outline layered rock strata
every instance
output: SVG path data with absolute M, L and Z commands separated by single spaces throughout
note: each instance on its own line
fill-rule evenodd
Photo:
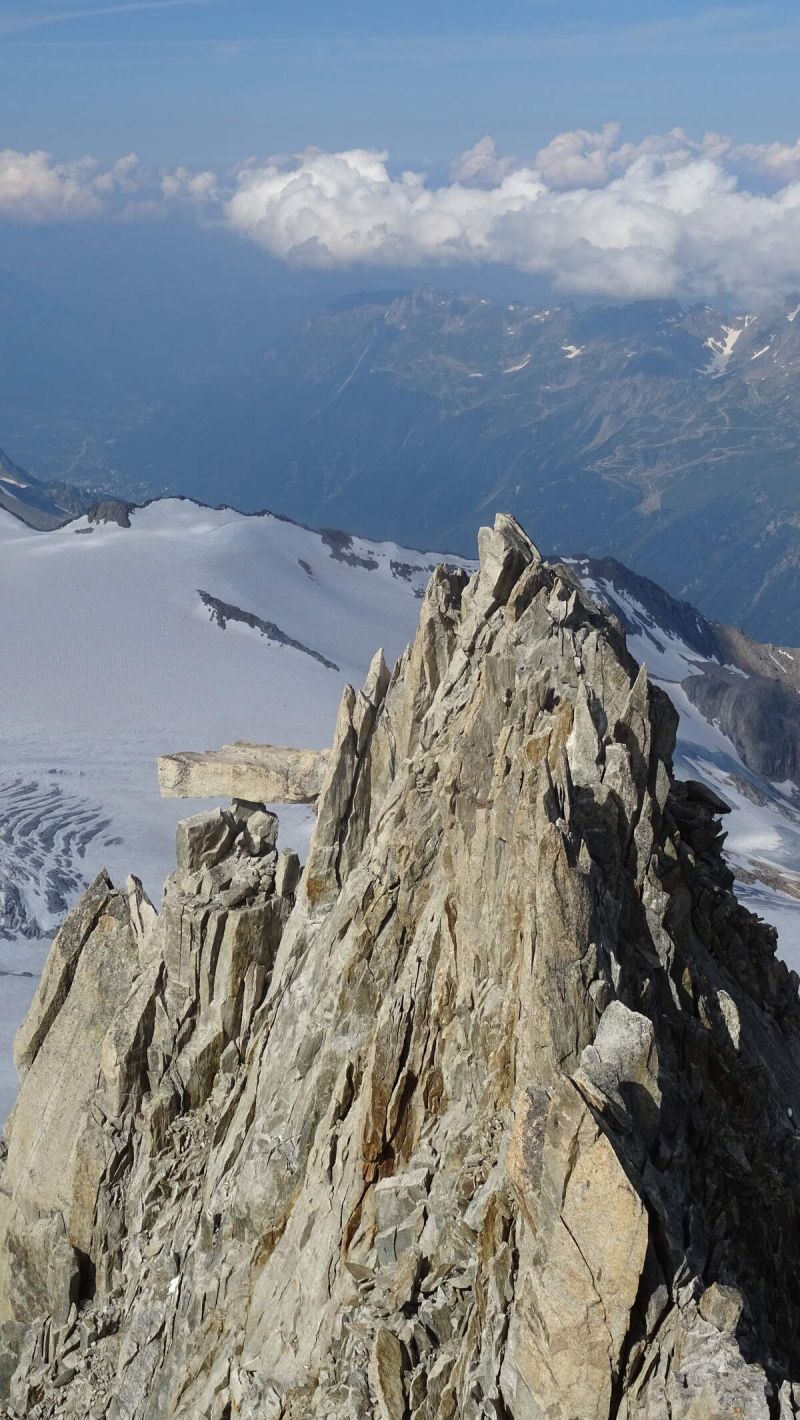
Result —
M 481 533 L 479 575 L 435 572 L 422 605 L 418 637 L 391 674 L 378 656 L 363 690 L 344 693 L 307 867 L 274 852 L 274 821 L 254 804 L 187 821 L 158 916 L 134 881 L 121 893 L 99 878 L 61 931 L 17 1050 L 23 1085 L 7 1134 L 0 1200 L 0 1299 L 8 1416 L 108 1416 L 115 1420 L 363 1420 L 743 1420 L 786 1420 L 800 1411 L 798 1224 L 800 1220 L 800 1019 L 796 981 L 775 957 L 775 934 L 737 904 L 721 854 L 720 805 L 702 786 L 671 781 L 675 711 L 629 657 L 619 627 L 588 601 L 564 569 L 549 568 L 510 518 Z
M 215 751 L 186 751 L 163 756 L 158 759 L 158 778 L 161 795 L 165 797 L 201 798 L 241 798 L 256 802 L 285 803 L 311 803 L 318 799 L 328 762 L 327 751 L 288 748 L 238 742 Z

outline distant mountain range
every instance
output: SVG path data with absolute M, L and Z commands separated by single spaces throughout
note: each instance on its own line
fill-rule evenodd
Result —
M 5 452 L 0 448 L 0 508 L 12 514 L 30 527 L 39 530 L 48 530 L 61 525 L 75 513 L 83 511 L 87 504 L 88 495 L 84 495 L 81 490 L 67 485 L 41 483 L 15 465 Z
M 800 643 L 800 299 L 770 312 L 731 314 L 661 301 L 580 310 L 569 304 L 541 309 L 424 289 L 406 294 L 389 292 L 347 297 L 287 331 L 264 321 L 262 355 L 237 349 L 236 359 L 202 360 L 184 380 L 157 378 L 133 410 L 119 405 L 128 377 L 93 395 L 102 415 L 76 411 L 49 433 L 47 411 L 19 422 L 0 401 L 0 427 L 13 454 L 46 480 L 52 500 L 82 512 L 89 496 L 69 493 L 65 481 L 135 499 L 168 491 L 252 511 L 267 508 L 310 524 L 345 527 L 366 536 L 470 555 L 476 528 L 498 508 L 512 510 L 551 554 L 578 546 L 591 555 L 614 555 L 718 620 L 735 621 L 761 640 Z M 48 452 L 48 440 L 63 443 L 63 461 Z
M 579 310 L 570 305 L 541 310 L 468 297 L 455 298 L 427 289 L 412 294 L 353 297 L 314 317 L 273 346 L 253 374 L 192 387 L 119 435 L 112 454 L 121 476 L 251 510 L 264 506 L 311 523 L 349 527 L 361 533 L 469 553 L 477 526 L 497 508 L 509 509 L 536 531 L 549 552 L 571 547 L 618 556 L 718 619 L 734 620 L 764 639 L 800 641 L 800 322 L 797 301 L 769 314 L 726 315 L 703 305 L 686 310 L 671 301 Z

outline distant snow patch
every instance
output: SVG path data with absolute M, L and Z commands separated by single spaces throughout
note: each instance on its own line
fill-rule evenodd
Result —
M 710 363 L 701 371 L 716 378 L 724 374 L 726 370 L 736 345 L 749 320 L 745 318 L 745 325 L 738 325 L 722 326 L 722 339 L 710 337 L 705 341 L 705 345 L 712 351 Z

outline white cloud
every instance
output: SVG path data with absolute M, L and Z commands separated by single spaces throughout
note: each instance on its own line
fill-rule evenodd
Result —
M 494 231 L 503 216 L 530 205 L 544 189 L 538 176 L 520 167 L 489 190 L 454 183 L 437 189 L 428 188 L 424 174 L 409 171 L 393 178 L 388 170 L 386 153 L 367 150 L 327 153 L 312 150 L 289 167 L 280 162 L 248 165 L 238 173 L 237 189 L 226 207 L 229 223 L 275 255 L 319 266 L 361 262 L 411 266 L 429 261 L 451 262 L 493 259 Z
M 0 217 L 25 222 L 46 222 L 91 217 L 103 208 L 95 184 L 98 176 L 94 162 L 88 159 L 62 164 L 57 163 L 46 153 L 39 151 L 27 153 L 8 149 L 0 151 Z
M 210 203 L 219 197 L 217 175 L 210 170 L 195 172 L 180 166 L 163 174 L 160 183 L 161 194 L 168 201 L 202 205 Z
M 131 193 L 137 191 L 142 180 L 142 168 L 137 154 L 131 153 L 117 160 L 111 168 L 96 175 L 93 180 L 94 191 L 107 196 L 117 193 Z
M 417 265 L 500 262 L 547 277 L 561 291 L 622 297 L 677 295 L 695 299 L 731 294 L 748 299 L 763 299 L 797 287 L 800 277 L 800 181 L 767 193 L 743 187 L 734 168 L 742 153 L 718 134 L 693 142 L 680 129 L 633 144 L 619 145 L 617 127 L 610 125 L 595 134 L 583 131 L 558 136 L 532 162 L 506 166 L 486 139 L 464 156 L 449 184 L 433 188 L 419 171 L 392 176 L 385 153 L 361 149 L 337 154 L 310 150 L 294 160 L 249 164 L 238 173 L 235 192 L 225 208 L 228 222 L 276 257 L 316 266 L 351 264 Z M 497 176 L 488 186 L 475 186 L 486 181 L 487 168 Z M 762 171 L 770 156 L 759 155 Z
M 451 163 L 451 177 L 455 182 L 490 186 L 498 183 L 518 166 L 517 161 L 511 157 L 498 157 L 494 140 L 490 136 L 485 136 Z
M 788 182 L 800 177 L 800 138 L 793 143 L 736 144 L 726 136 L 711 132 L 693 140 L 679 126 L 664 134 L 651 135 L 636 143 L 620 142 L 621 125 L 609 123 L 597 132 L 581 129 L 559 134 L 535 155 L 533 164 L 551 186 L 560 188 L 601 186 L 627 170 L 641 157 L 659 158 L 667 168 L 681 167 L 698 158 L 711 158 L 744 177 L 758 176 L 766 183 Z
M 611 156 L 621 131 L 621 125 L 609 122 L 598 133 L 582 129 L 560 133 L 536 154 L 535 165 L 549 184 L 555 187 L 587 186 L 592 187 L 602 185 L 608 180 Z
M 180 208 L 200 221 L 221 221 L 279 259 L 319 267 L 367 264 L 401 267 L 503 263 L 547 278 L 558 292 L 624 298 L 676 295 L 685 299 L 733 298 L 757 304 L 800 287 L 800 142 L 742 145 L 713 132 L 694 140 L 681 129 L 625 142 L 616 124 L 559 134 L 529 160 L 500 156 L 491 138 L 483 138 L 453 164 L 449 181 L 436 186 L 421 171 L 394 172 L 385 153 L 361 148 L 332 154 L 314 148 L 294 157 L 247 161 L 229 175 L 185 168 L 146 170 L 133 153 L 104 168 L 90 158 L 64 164 L 43 153 L 0 152 L 0 218 L 32 222 L 95 218 L 154 219 Z
M 734 146 L 729 150 L 734 161 L 744 169 L 750 169 L 766 177 L 781 181 L 789 181 L 800 179 L 800 137 L 792 144 L 777 142 L 765 144 L 750 144 Z
M 90 156 L 71 162 L 59 162 L 43 151 L 23 152 L 7 149 L 0 152 L 0 219 L 29 223 L 61 222 L 103 218 L 163 217 L 174 207 L 181 206 L 196 209 L 222 203 L 217 176 L 209 171 L 192 171 L 185 167 L 157 172 L 144 167 L 135 153 L 127 154 L 105 168 Z

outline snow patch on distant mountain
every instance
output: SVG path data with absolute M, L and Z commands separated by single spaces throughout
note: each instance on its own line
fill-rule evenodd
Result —
M 742 325 L 736 325 L 722 326 L 722 338 L 710 337 L 706 339 L 705 344 L 712 352 L 711 358 L 703 372 L 715 377 L 719 377 L 725 373 L 736 345 L 746 327 Z

